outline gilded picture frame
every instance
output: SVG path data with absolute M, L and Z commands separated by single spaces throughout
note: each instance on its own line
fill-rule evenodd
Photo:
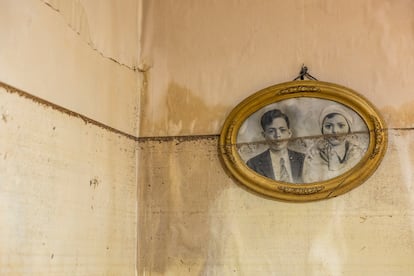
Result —
M 373 174 L 380 164 L 387 147 L 387 132 L 383 118 L 374 106 L 364 97 L 352 89 L 337 84 L 311 80 L 301 80 L 278 84 L 259 91 L 244 100 L 233 109 L 226 119 L 221 132 L 219 142 L 219 152 L 225 168 L 233 178 L 246 187 L 262 195 L 280 200 L 301 202 L 325 199 L 340 195 L 360 185 Z

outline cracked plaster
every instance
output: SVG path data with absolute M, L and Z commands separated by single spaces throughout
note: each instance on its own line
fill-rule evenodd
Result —
M 76 33 L 80 36 L 82 40 L 103 57 L 111 60 L 134 71 L 137 70 L 139 57 L 139 50 L 140 32 L 139 15 L 142 3 L 141 1 L 118 1 L 114 2 L 108 1 L 101 1 L 97 4 L 96 2 L 86 0 L 82 1 L 78 0 L 40 0 L 62 16 L 68 26 Z M 111 25 L 120 23 L 118 16 L 122 16 L 124 21 L 119 27 L 123 28 L 128 27 L 124 32 L 117 31 Z M 120 44 L 107 43 L 111 41 L 120 41 Z M 117 33 L 124 33 L 128 36 L 121 36 Z M 129 42 L 123 45 L 122 41 Z M 122 11 L 122 14 L 115 11 Z M 129 26 L 124 26 L 124 24 L 129 24 Z M 135 33 L 130 31 L 135 29 Z M 129 13 L 125 14 L 126 10 Z

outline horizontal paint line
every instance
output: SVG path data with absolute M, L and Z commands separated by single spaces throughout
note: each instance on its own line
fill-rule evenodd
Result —
M 406 128 L 387 128 L 387 130 L 404 131 L 407 131 L 414 130 L 414 127 L 408 127 Z
M 173 141 L 182 142 L 200 140 L 213 140 L 218 139 L 220 135 L 218 134 L 212 134 L 210 135 L 192 135 L 172 136 L 163 136 L 143 137 L 139 137 L 138 140 L 140 142 L 154 142 L 152 141 L 159 142 L 164 142 Z

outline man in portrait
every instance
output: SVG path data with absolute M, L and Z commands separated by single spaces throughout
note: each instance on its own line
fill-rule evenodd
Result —
M 247 161 L 246 165 L 256 172 L 266 177 L 279 181 L 295 183 L 302 183 L 302 173 L 305 154 L 288 149 L 288 142 L 292 135 L 288 116 L 280 111 L 279 109 L 274 109 L 264 113 L 261 118 L 260 122 L 263 130 L 262 134 L 269 148 L 265 151 Z

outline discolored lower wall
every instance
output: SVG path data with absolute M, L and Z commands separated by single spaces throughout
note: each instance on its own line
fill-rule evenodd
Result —
M 138 126 L 141 74 L 138 70 L 139 65 L 141 18 L 142 0 L 111 1 L 66 0 L 6 0 L 0 2 L 0 35 L 1 39 L 0 64 L 0 275 L 14 276 L 23 275 L 136 275 L 137 227 L 136 137 Z
M 0 275 L 135 275 L 137 214 L 136 197 L 136 163 L 135 140 L 97 125 L 85 118 L 31 98 L 29 94 L 1 85 L 0 90 L 0 261 Z
M 412 157 L 414 153 L 414 130 L 390 130 L 388 151 L 379 168 L 368 181 L 346 194 L 326 200 L 306 203 L 287 203 L 264 198 L 247 190 L 239 185 L 226 174 L 219 160 L 217 148 L 218 136 L 196 136 L 188 138 L 143 139 L 139 144 L 139 178 L 140 188 L 139 239 L 141 243 L 138 262 L 140 275 L 412 275 L 414 271 L 414 195 Z
M 414 237 L 413 157 L 414 149 L 412 73 L 414 68 L 413 43 L 414 2 L 403 0 L 315 0 L 267 1 L 230 0 L 222 1 L 165 0 L 161 1 L 144 1 L 141 61 L 146 65 L 146 83 L 142 91 L 139 136 L 164 138 L 141 138 L 139 144 L 139 220 L 138 268 L 141 275 L 378 275 L 414 275 Z M 332 199 L 300 204 L 281 202 L 261 197 L 241 187 L 224 172 L 217 154 L 217 139 L 226 118 L 239 103 L 256 92 L 272 85 L 293 80 L 303 64 L 307 66 L 311 75 L 319 80 L 342 85 L 356 91 L 378 108 L 389 130 L 388 151 L 376 172 L 364 184 L 345 194 Z

